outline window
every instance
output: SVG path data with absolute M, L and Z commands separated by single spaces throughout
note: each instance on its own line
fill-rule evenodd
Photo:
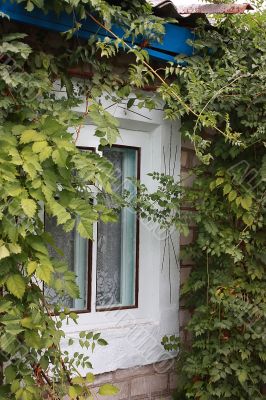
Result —
M 80 295 L 80 299 L 73 299 L 66 295 L 59 295 L 51 288 L 45 288 L 45 295 L 48 301 L 52 304 L 58 304 L 73 309 L 81 311 L 90 311 L 90 288 L 88 284 L 88 280 L 90 276 L 90 265 L 91 249 L 90 242 L 80 236 L 75 229 L 68 233 L 63 230 L 61 226 L 56 226 L 56 217 L 50 217 L 46 213 L 44 218 L 45 224 L 45 230 L 53 236 L 56 246 L 65 253 L 63 259 L 68 265 L 70 270 L 77 275 L 76 282 L 79 288 Z M 51 257 L 60 258 L 57 251 L 50 247 L 49 252 Z M 64 285 L 68 285 L 65 281 L 61 288 L 64 290 Z
M 68 264 L 71 271 L 75 272 L 78 286 L 80 291 L 80 299 L 72 299 L 66 296 L 60 297 L 49 288 L 45 293 L 51 303 L 59 303 L 81 312 L 90 311 L 91 275 L 91 269 L 94 264 L 96 271 L 96 311 L 102 311 L 107 309 L 137 307 L 138 275 L 137 265 L 138 259 L 138 225 L 136 213 L 132 209 L 124 208 L 119 213 L 117 222 L 105 224 L 99 221 L 95 241 L 91 243 L 80 237 L 75 229 L 69 233 L 65 233 L 61 227 L 57 227 L 55 219 L 45 216 L 45 229 L 54 237 L 56 246 L 63 250 L 65 260 Z M 137 195 L 131 178 L 139 178 L 139 148 L 120 146 L 104 149 L 103 154 L 114 166 L 116 180 L 112 188 L 120 195 L 125 189 L 133 196 Z M 96 246 L 96 260 L 92 260 L 92 246 Z M 50 250 L 52 256 L 59 257 L 53 249 Z
M 109 307 L 127 307 L 136 305 L 137 299 L 136 275 L 137 251 L 137 221 L 136 214 L 132 209 L 125 208 L 120 212 L 116 223 L 106 223 L 98 222 L 97 245 L 96 282 L 96 306 L 97 310 L 105 309 Z M 103 155 L 112 162 L 117 180 L 113 189 L 121 195 L 123 190 L 127 190 L 131 195 L 135 196 L 135 187 L 129 178 L 136 178 L 138 171 L 138 150 L 133 148 L 115 146 L 103 151 Z

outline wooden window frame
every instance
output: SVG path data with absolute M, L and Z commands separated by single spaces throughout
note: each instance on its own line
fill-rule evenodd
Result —
M 134 300 L 135 300 L 133 305 L 123 306 L 118 306 L 102 307 L 97 309 L 97 306 L 95 306 L 95 310 L 97 313 L 130 309 L 135 309 L 139 307 L 139 248 L 139 244 L 140 240 L 139 239 L 140 225 L 139 216 L 137 212 L 136 215 L 136 252 L 135 257 L 136 255 L 135 262 L 135 293 Z M 141 148 L 139 147 L 127 145 L 114 144 L 111 148 L 122 148 L 135 150 L 137 154 L 137 166 L 136 164 L 137 170 L 136 178 L 139 182 L 141 175 Z M 98 235 L 98 223 L 97 225 L 97 237 Z M 97 289 L 97 280 L 96 282 L 96 291 Z M 96 261 L 96 269 L 97 267 L 97 259 Z
M 135 309 L 139 307 L 139 239 L 140 225 L 139 216 L 136 212 L 136 235 L 135 274 L 135 287 L 134 304 L 126 306 L 114 306 L 98 308 L 95 304 L 95 312 L 99 313 L 100 312 L 113 311 L 131 309 Z M 93 252 L 93 240 L 88 240 L 88 246 L 87 269 L 87 305 L 86 309 L 82 310 L 72 310 L 78 314 L 84 314 L 92 312 L 92 292 Z M 136 176 L 137 180 L 140 180 L 141 170 L 141 147 L 114 144 L 112 147 L 123 148 L 129 149 L 136 150 L 137 158 L 137 172 Z M 78 149 L 86 151 L 91 151 L 96 152 L 96 148 L 88 146 L 77 146 Z M 97 270 L 97 255 L 95 265 Z M 96 278 L 96 291 L 97 289 L 97 276 Z M 97 237 L 98 235 L 98 223 L 97 225 Z M 45 228 L 45 221 L 44 223 L 44 230 Z M 44 214 L 45 216 L 45 209 Z

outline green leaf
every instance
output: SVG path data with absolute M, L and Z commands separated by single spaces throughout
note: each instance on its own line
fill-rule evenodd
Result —
M 218 186 L 220 185 L 224 182 L 224 178 L 220 178 L 222 177 L 216 179 L 216 186 Z
M 41 237 L 32 235 L 28 237 L 28 241 L 31 247 L 35 250 L 45 255 L 48 255 L 48 251 L 44 244 L 44 243 Z
M 3 399 L 8 399 L 10 392 L 10 385 L 6 384 L 8 385 L 1 385 L 0 390 L 0 398 Z
M 51 273 L 53 272 L 53 268 L 51 264 L 47 261 L 46 263 L 45 261 L 43 262 L 37 266 L 36 270 L 35 274 L 36 273 L 37 278 L 43 281 L 48 284 L 50 283 L 51 277 Z
M 11 324 L 6 324 L 5 329 L 6 332 L 14 336 L 16 336 L 22 332 L 23 332 L 24 329 L 20 326 L 18 324 L 14 324 L 10 323 Z
M 102 396 L 113 396 L 119 393 L 120 390 L 116 387 L 110 384 L 104 384 L 104 385 L 100 387 L 98 393 Z
M 70 386 L 69 388 L 69 392 L 68 392 L 71 399 L 77 399 L 75 398 L 79 395 L 78 394 L 76 390 L 73 386 Z
M 31 218 L 35 215 L 37 208 L 37 206 L 34 200 L 30 199 L 22 199 L 21 201 L 21 205 L 24 212 L 29 218 Z
M 20 141 L 21 144 L 25 144 L 33 142 L 38 142 L 43 141 L 47 138 L 42 134 L 41 134 L 35 130 L 31 129 L 23 131 L 21 136 Z
M 72 383 L 76 385 L 76 384 L 79 385 L 83 385 L 84 383 L 84 378 L 83 378 L 79 376 L 72 378 Z
M 33 329 L 33 323 L 31 318 L 30 317 L 26 317 L 22 319 L 21 322 L 21 326 L 23 326 L 25 328 L 29 329 Z
M 58 225 L 63 224 L 64 224 L 68 221 L 71 220 L 71 214 L 68 212 L 67 211 L 65 207 L 64 207 L 59 203 L 55 201 L 54 201 L 50 204 L 49 204 L 54 216 L 58 217 L 57 218 Z
M 252 197 L 248 196 L 244 197 L 245 198 L 241 197 L 241 205 L 244 209 L 249 211 L 252 205 Z
M 5 368 L 4 375 L 6 379 L 6 383 L 12 383 L 16 377 L 17 373 L 16 368 L 14 366 L 10 365 L 9 366 Z
M 226 184 L 223 189 L 223 194 L 225 195 L 229 193 L 231 191 L 232 187 L 230 184 Z
M 237 375 L 240 383 L 242 384 L 246 381 L 248 377 L 247 372 L 246 370 L 243 370 L 239 371 L 241 372 L 237 371 Z
M 35 261 L 30 261 L 27 265 L 27 269 L 28 275 L 32 275 L 35 272 L 38 265 L 39 264 Z
M 234 190 L 230 192 L 228 196 L 228 199 L 231 203 L 237 196 L 237 192 Z
M 20 254 L 22 250 L 21 247 L 21 246 L 16 243 L 12 243 L 8 245 L 9 249 L 12 254 Z
M 25 334 L 25 339 L 26 345 L 30 348 L 40 349 L 43 348 L 44 343 L 41 339 L 41 338 L 37 332 L 33 331 L 26 331 Z
M 247 226 L 251 226 L 253 224 L 254 220 L 253 216 L 250 214 L 247 213 L 243 215 L 243 221 Z
M 9 257 L 10 253 L 8 249 L 5 245 L 1 245 L 0 248 L 0 260 L 5 258 L 8 257 Z
M 99 339 L 101 334 L 99 333 L 97 333 L 93 335 L 93 340 L 98 340 Z
M 34 7 L 34 5 L 31 1 L 27 1 L 26 10 L 29 12 L 33 11 Z
M 11 353 L 15 351 L 16 349 L 17 344 L 17 340 L 16 336 L 12 335 L 11 334 L 6 332 L 4 335 L 0 336 L 0 344 L 1 350 L 7 352 L 7 353 Z
M 48 143 L 46 142 L 48 141 L 39 141 L 41 142 L 36 142 L 32 145 L 32 149 L 34 153 L 40 153 L 47 148 Z
M 101 338 L 99 339 L 98 339 L 97 343 L 102 346 L 104 346 L 108 345 L 108 342 L 105 340 Z
M 17 380 L 14 380 L 11 385 L 11 392 L 14 393 L 18 391 L 20 387 L 20 382 L 17 378 Z
M 52 147 L 48 146 L 46 147 L 41 151 L 43 152 L 40 152 L 39 157 L 40 161 L 42 162 L 49 158 L 51 156 L 52 152 Z
M 92 239 L 93 233 L 93 224 L 91 220 L 87 220 L 83 218 L 79 223 L 77 228 L 78 232 L 83 238 Z
M 3 313 L 9 310 L 10 310 L 11 306 L 12 308 L 12 303 L 11 301 L 3 300 L 5 299 L 1 300 L 0 301 L 0 313 Z
M 136 99 L 137 98 L 130 98 L 127 103 L 127 107 L 128 109 L 132 107 L 133 106 Z
M 14 274 L 7 279 L 6 285 L 9 292 L 16 297 L 20 299 L 22 298 L 25 292 L 26 286 L 25 280 L 23 279 L 21 275 L 17 274 Z
M 62 149 L 57 149 L 53 151 L 52 156 L 52 160 L 53 158 L 54 163 L 61 167 L 65 167 L 66 163 L 67 156 L 68 154 Z
M 95 376 L 91 373 L 87 373 L 86 376 L 86 382 L 92 384 L 90 383 L 94 383 L 95 379 Z

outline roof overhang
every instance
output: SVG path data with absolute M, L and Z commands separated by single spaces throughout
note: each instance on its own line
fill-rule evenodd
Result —
M 145 48 L 151 57 L 164 61 L 176 62 L 176 56 L 180 55 L 191 56 L 193 53 L 193 46 L 189 45 L 188 40 L 191 44 L 195 38 L 194 30 L 188 28 L 186 22 L 190 19 L 194 20 L 198 16 L 204 16 L 207 14 L 220 13 L 224 14 L 229 13 L 240 13 L 253 8 L 247 4 L 238 5 L 222 4 L 209 4 L 185 6 L 179 6 L 176 0 L 150 0 L 154 8 L 156 14 L 166 18 L 173 17 L 178 19 L 179 24 L 166 23 L 165 28 L 166 32 L 162 43 L 154 42 L 143 45 L 145 38 L 141 37 L 136 38 L 135 44 Z M 35 26 L 57 32 L 64 32 L 73 28 L 73 16 L 65 13 L 57 15 L 53 12 L 45 13 L 36 7 L 32 12 L 26 12 L 25 5 L 18 3 L 14 4 L 12 0 L 0 0 L 0 11 L 8 15 L 11 20 L 26 24 Z M 80 28 L 74 35 L 83 39 L 87 39 L 92 35 L 97 35 L 100 40 L 104 40 L 106 36 L 114 39 L 111 33 L 103 28 L 101 28 L 93 21 L 89 18 L 78 21 L 82 24 Z M 119 37 L 123 37 L 124 33 L 123 29 L 117 25 L 113 25 L 111 30 Z M 191 14 L 191 17 L 183 18 L 181 14 Z M 131 39 L 127 37 L 126 41 L 131 45 Z
M 178 15 L 187 14 L 206 14 L 204 15 L 211 14 L 241 14 L 247 11 L 255 9 L 251 5 L 247 3 L 239 4 L 200 4 L 180 5 L 178 0 L 148 0 L 157 11 L 165 9 L 171 9 L 175 11 Z

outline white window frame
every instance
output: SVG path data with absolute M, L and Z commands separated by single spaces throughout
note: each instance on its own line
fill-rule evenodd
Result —
M 179 250 L 179 238 L 178 234 L 173 234 L 174 248 L 165 254 L 165 241 L 161 239 L 156 227 L 141 221 L 140 225 L 139 262 L 139 299 L 137 308 L 100 312 L 96 312 L 96 279 L 95 262 L 97 254 L 97 246 L 93 245 L 92 291 L 91 312 L 79 314 L 78 324 L 71 323 L 64 326 L 66 337 L 76 339 L 73 351 L 79 351 L 78 337 L 79 331 L 90 330 L 100 331 L 109 344 L 108 346 L 97 350 L 92 358 L 95 373 L 100 373 L 152 363 L 173 357 L 173 355 L 165 352 L 161 345 L 162 336 L 166 334 L 178 334 L 179 282 L 179 268 L 177 261 Z M 141 180 L 151 192 L 156 188 L 156 184 L 147 174 L 154 171 L 168 173 L 168 167 L 178 180 L 180 173 L 181 138 L 179 131 L 179 122 L 164 121 L 163 109 L 152 110 L 139 110 L 136 103 L 131 110 L 126 110 L 124 104 L 121 108 L 116 106 L 110 107 L 108 111 L 112 113 L 120 122 L 120 136 L 117 141 L 118 145 L 141 147 Z M 89 118 L 80 132 L 77 142 L 77 146 L 98 148 L 99 140 L 94 135 L 95 128 Z M 83 115 L 85 107 L 85 103 L 75 110 Z M 171 276 L 172 288 L 172 296 L 170 300 L 170 289 L 169 276 Z M 95 225 L 94 229 L 95 239 L 97 234 L 97 228 Z

